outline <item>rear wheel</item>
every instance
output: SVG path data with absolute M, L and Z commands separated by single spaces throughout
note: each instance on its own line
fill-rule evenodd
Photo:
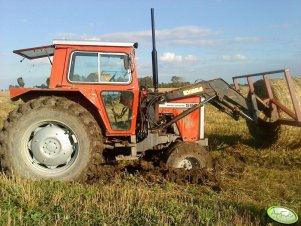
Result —
M 88 176 L 92 176 L 97 171 L 97 166 L 103 163 L 102 150 L 103 150 L 100 130 L 93 116 L 85 109 L 81 106 L 65 98 L 57 97 L 42 97 L 26 103 L 10 114 L 0 135 L 1 148 L 0 149 L 2 157 L 1 165 L 7 174 L 14 174 L 23 177 L 37 179 L 74 180 L 85 180 Z
M 210 153 L 205 149 L 206 148 L 195 143 L 177 143 L 176 145 L 172 147 L 168 153 L 167 161 L 166 162 L 168 168 L 181 168 L 187 170 L 199 169 L 206 168 L 212 168 L 212 159 Z

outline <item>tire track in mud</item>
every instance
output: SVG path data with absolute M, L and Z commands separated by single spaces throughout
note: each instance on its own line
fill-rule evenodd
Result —
M 152 183 L 156 183 L 160 184 L 168 182 L 173 182 L 181 185 L 194 184 L 202 186 L 207 186 L 216 191 L 221 191 L 221 186 L 220 181 L 214 169 L 210 170 L 204 169 L 206 168 L 195 170 L 171 169 L 167 168 L 164 163 L 160 162 L 148 161 L 141 159 L 141 160 L 127 164 L 115 162 L 111 162 L 111 164 L 105 164 L 98 168 L 98 172 L 94 176 L 87 179 L 86 183 L 91 184 L 95 184 L 100 182 L 106 184 L 110 183 L 117 179 L 123 179 L 129 176 L 134 176 L 145 181 Z

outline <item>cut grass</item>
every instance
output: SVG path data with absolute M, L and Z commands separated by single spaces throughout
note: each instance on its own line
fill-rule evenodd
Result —
M 154 184 L 139 177 L 128 175 L 123 179 L 117 178 L 110 184 L 104 184 L 100 181 L 96 184 L 65 183 L 50 181 L 35 181 L 20 179 L 16 177 L 8 178 L 4 175 L 0 176 L 0 225 L 144 225 L 266 225 L 269 220 L 265 214 L 267 207 L 274 205 L 284 205 L 296 211 L 300 217 L 301 209 L 301 150 L 274 147 L 269 149 L 256 148 L 249 134 L 244 120 L 234 121 L 226 115 L 216 111 L 210 106 L 206 106 L 206 134 L 210 139 L 210 149 L 217 163 L 215 168 L 221 184 L 221 191 L 217 192 L 205 186 L 191 185 L 180 186 L 173 183 Z M 7 96 L 0 98 L 1 104 L 0 125 L 10 110 L 14 109 L 18 104 L 11 104 Z
M 174 184 L 165 184 L 163 185 L 151 184 L 146 185 L 145 182 L 130 176 L 120 181 L 118 180 L 109 185 L 87 185 L 72 183 L 65 183 L 50 181 L 29 181 L 16 178 L 10 179 L 3 177 L 0 178 L 0 188 L 2 199 L 0 225 L 10 222 L 16 225 L 33 224 L 43 225 L 56 224 L 63 225 L 67 224 L 86 225 L 100 225 L 104 224 L 113 225 L 205 225 L 229 225 L 232 221 L 238 224 L 252 220 L 255 225 L 259 223 L 260 219 L 256 219 L 257 211 L 262 215 L 264 211 L 255 207 L 256 214 L 252 211 L 248 211 L 249 206 L 241 204 L 226 202 L 219 197 L 219 195 L 201 189 L 195 186 L 178 186 Z

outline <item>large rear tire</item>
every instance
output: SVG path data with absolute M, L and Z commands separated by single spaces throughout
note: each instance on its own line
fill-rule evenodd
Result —
M 169 150 L 167 159 L 166 164 L 168 168 L 182 168 L 186 170 L 190 170 L 206 168 L 212 168 L 212 159 L 210 154 L 206 149 L 206 148 L 198 144 L 194 143 L 178 143 L 175 145 Z
M 296 148 L 301 146 L 301 127 L 296 127 L 284 125 L 279 125 L 275 123 L 267 123 L 259 120 L 259 124 L 255 124 L 251 122 L 247 122 L 248 127 L 251 135 L 255 138 L 257 144 L 264 146 L 274 145 L 292 148 Z M 285 79 L 272 79 L 270 80 L 274 97 L 277 98 L 280 102 L 293 111 L 293 108 L 290 95 L 287 86 Z M 254 84 L 254 86 L 257 94 L 260 98 L 264 99 L 268 97 L 265 87 L 264 83 L 261 79 Z M 301 107 L 301 78 L 294 78 L 294 85 L 299 103 Z M 281 111 L 279 111 L 280 117 L 283 118 L 291 118 Z
M 2 157 L 1 162 L 2 169 L 9 175 L 16 175 L 24 178 L 41 179 L 50 179 L 66 181 L 83 181 L 92 176 L 97 171 L 97 167 L 103 162 L 102 150 L 103 152 L 102 138 L 99 126 L 91 114 L 84 108 L 80 105 L 68 99 L 60 97 L 41 97 L 23 104 L 16 110 L 10 113 L 8 118 L 0 135 L 0 153 Z

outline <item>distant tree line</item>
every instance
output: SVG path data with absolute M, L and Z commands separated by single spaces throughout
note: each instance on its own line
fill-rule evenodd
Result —
M 185 81 L 185 79 L 183 77 L 179 76 L 172 76 L 170 82 L 163 82 L 158 84 L 158 87 L 161 88 L 176 88 L 186 86 L 186 85 L 190 85 L 192 83 Z M 144 76 L 146 77 L 138 78 L 140 87 L 141 86 L 146 86 L 150 88 L 153 88 L 153 83 L 152 76 Z M 246 87 L 249 85 L 245 83 L 239 83 L 239 86 L 242 87 Z M 228 84 L 233 87 L 234 87 L 233 83 Z M 203 80 L 201 80 L 196 80 L 196 82 L 199 82 Z
M 161 88 L 175 88 L 185 86 L 190 84 L 190 82 L 185 81 L 185 79 L 183 77 L 179 76 L 172 76 L 170 82 L 165 83 L 163 82 L 158 84 L 158 87 Z M 153 81 L 152 76 L 145 76 L 147 77 L 138 78 L 140 87 L 141 86 L 146 86 L 150 88 L 153 88 Z

